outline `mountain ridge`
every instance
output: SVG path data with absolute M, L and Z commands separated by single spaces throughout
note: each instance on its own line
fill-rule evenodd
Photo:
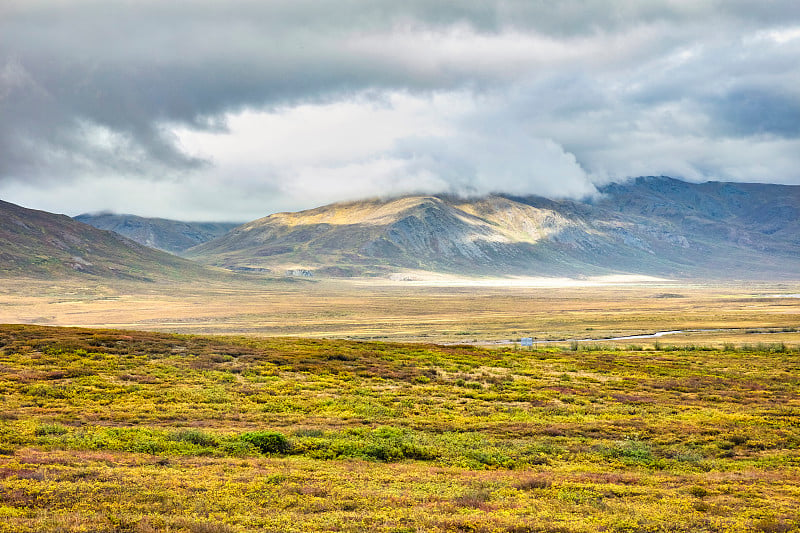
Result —
M 27 277 L 58 278 L 78 276 L 88 276 L 147 282 L 159 280 L 199 278 L 211 274 L 206 267 L 170 254 L 143 246 L 114 232 L 101 230 L 74 220 L 68 216 L 30 209 L 0 200 L 0 277 Z
M 101 212 L 99 213 L 87 213 L 72 217 L 76 220 L 100 229 L 113 231 L 143 245 L 178 255 L 189 248 L 223 235 L 240 224 L 238 223 L 216 222 L 188 222 L 161 218 L 141 217 L 136 215 Z
M 800 276 L 800 216 L 793 218 L 800 203 L 800 187 L 716 182 L 696 184 L 665 177 L 647 177 L 600 187 L 601 197 L 589 201 L 555 200 L 534 196 L 491 195 L 470 200 L 447 195 L 425 195 L 338 203 L 295 213 L 276 213 L 237 227 L 226 235 L 187 250 L 185 256 L 224 268 L 314 272 L 324 276 L 380 276 L 398 270 L 422 270 L 471 275 L 563 275 L 572 276 L 627 273 L 665 276 L 790 277 Z
M 223 235 L 179 253 L 196 263 L 138 244 L 118 234 L 96 228 L 65 216 L 33 210 L 0 201 L 0 275 L 64 276 L 85 275 L 144 280 L 206 275 L 208 266 L 272 276 L 370 277 L 422 271 L 467 276 L 580 276 L 630 274 L 678 278 L 800 279 L 800 186 L 714 182 L 697 184 L 666 177 L 642 177 L 601 187 L 599 196 L 585 201 L 555 200 L 537 196 L 488 195 L 480 198 L 462 198 L 451 195 L 423 195 L 344 202 L 298 212 L 277 213 L 237 226 Z M 129 220 L 159 220 L 171 234 L 196 230 L 190 223 L 130 216 Z

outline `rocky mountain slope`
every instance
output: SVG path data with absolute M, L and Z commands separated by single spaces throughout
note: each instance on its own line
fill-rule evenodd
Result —
M 189 248 L 223 235 L 238 225 L 237 223 L 191 222 L 187 222 L 157 218 L 148 218 L 131 215 L 120 215 L 109 213 L 99 213 L 97 214 L 84 214 L 74 217 L 76 220 L 100 229 L 113 231 L 146 246 L 177 254 Z
M 200 265 L 172 255 L 146 247 L 110 231 L 101 230 L 74 220 L 67 216 L 24 208 L 7 202 L 0 201 L 0 277 L 23 276 L 49 278 L 80 275 L 147 281 L 163 279 L 188 279 L 209 275 L 208 270 Z
M 757 253 L 786 255 L 797 258 L 800 245 L 800 186 L 712 182 L 693 184 L 665 177 L 645 177 L 623 184 L 611 184 L 601 190 L 606 196 L 596 205 L 622 214 L 647 218 L 658 224 L 671 225 L 679 231 L 693 236 L 698 242 L 712 247 L 726 243 Z
M 397 271 L 420 270 L 475 275 L 571 276 L 628 273 L 678 277 L 743 278 L 797 278 L 800 274 L 800 229 L 799 225 L 800 187 L 792 186 L 719 183 L 692 184 L 664 177 L 650 177 L 604 187 L 600 198 L 584 202 L 498 196 L 470 199 L 442 196 L 417 196 L 336 204 L 298 213 L 278 213 L 238 227 L 226 235 L 188 250 L 185 256 L 210 264 L 239 270 L 266 270 L 323 276 L 383 275 Z

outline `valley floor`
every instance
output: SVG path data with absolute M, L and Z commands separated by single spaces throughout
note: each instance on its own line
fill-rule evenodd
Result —
M 660 331 L 693 330 L 689 333 L 661 339 L 635 339 L 603 343 L 620 345 L 689 344 L 722 346 L 726 344 L 800 343 L 800 282 L 711 283 L 702 281 L 606 278 L 593 280 L 503 279 L 436 278 L 404 280 L 367 279 L 312 281 L 297 279 L 248 279 L 225 282 L 161 284 L 25 280 L 15 279 L 0 283 L 0 323 L 22 323 L 68 326 L 108 327 L 201 334 L 273 335 L 423 342 L 492 344 L 498 341 L 514 343 L 524 336 L 538 341 L 555 340 L 595 339 L 647 334 Z
M 593 280 L 552 286 L 540 281 L 466 284 L 461 280 L 374 281 L 253 280 L 200 285 L 105 284 L 14 279 L 0 285 L 0 323 L 16 323 L 0 327 L 0 532 L 192 533 L 265 531 L 488 532 L 800 531 L 800 283 L 709 284 L 656 280 Z M 574 342 L 668 330 L 694 330 L 661 338 Z M 557 342 L 521 349 L 518 339 L 528 336 Z

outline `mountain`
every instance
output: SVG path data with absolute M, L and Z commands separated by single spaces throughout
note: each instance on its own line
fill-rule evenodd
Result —
M 225 234 L 240 224 L 234 223 L 186 222 L 157 218 L 147 218 L 131 215 L 120 215 L 109 213 L 100 213 L 96 214 L 84 214 L 74 217 L 76 220 L 100 229 L 113 231 L 146 246 L 176 254 L 180 253 L 189 248 L 208 241 Z
M 81 275 L 147 281 L 162 279 L 189 279 L 207 275 L 209 271 L 200 265 L 158 250 L 151 249 L 110 231 L 101 230 L 74 220 L 67 216 L 29 209 L 0 200 L 0 277 L 12 277 L 19 276 L 52 278 Z
M 710 182 L 694 184 L 666 177 L 641 177 L 627 183 L 609 185 L 601 189 L 605 196 L 599 205 L 624 214 L 644 217 L 662 224 L 670 224 L 682 232 L 693 235 L 698 242 L 711 246 L 729 243 L 740 246 L 744 249 L 768 254 L 777 253 L 797 257 L 800 246 L 800 186 L 765 184 Z
M 371 276 L 411 270 L 419 270 L 472 275 L 572 276 L 629 273 L 676 277 L 737 278 L 796 278 L 800 276 L 800 186 L 718 183 L 693 184 L 664 177 L 649 177 L 603 187 L 599 198 L 583 202 L 532 197 L 490 196 L 470 200 L 448 196 L 416 196 L 335 204 L 297 213 L 279 213 L 242 225 L 223 236 L 185 251 L 186 256 L 208 264 L 243 270 L 267 270 L 317 276 Z

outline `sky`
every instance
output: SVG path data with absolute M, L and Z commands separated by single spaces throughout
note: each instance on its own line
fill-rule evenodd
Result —
M 103 210 L 186 220 L 248 221 L 275 212 L 309 208 L 338 201 L 416 193 L 450 193 L 472 196 L 495 192 L 578 199 L 595 196 L 599 185 L 642 175 L 666 175 L 691 181 L 735 181 L 800 184 L 800 3 L 796 0 L 402 0 L 3 0 L 0 4 L 0 199 L 28 207 L 72 215 Z

